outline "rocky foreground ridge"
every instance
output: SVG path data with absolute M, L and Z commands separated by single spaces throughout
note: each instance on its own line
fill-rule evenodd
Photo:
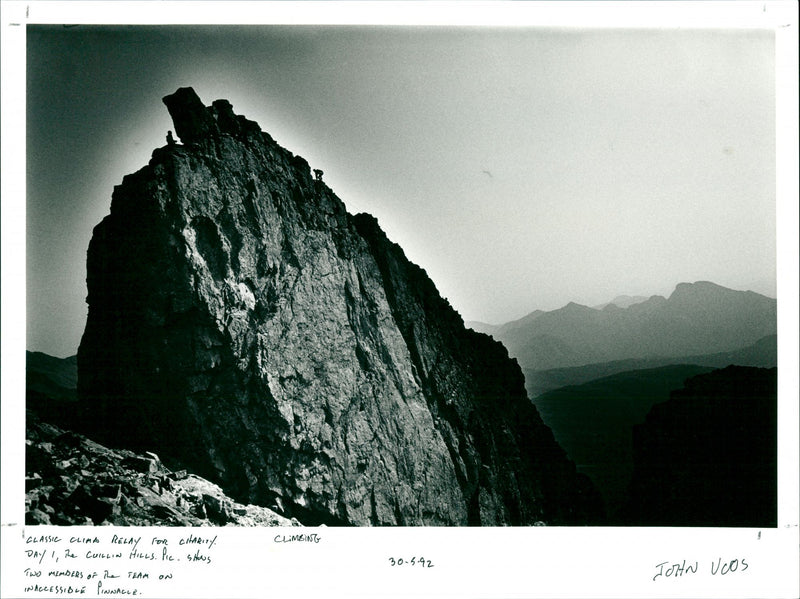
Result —
M 181 141 L 155 150 L 150 163 L 115 187 L 110 213 L 94 230 L 87 257 L 88 319 L 78 354 L 78 394 L 83 426 L 98 441 L 153 451 L 216 482 L 238 501 L 263 505 L 308 524 L 399 525 L 456 525 L 579 524 L 599 522 L 602 510 L 596 490 L 575 469 L 526 396 L 522 374 L 501 344 L 469 329 L 422 270 L 408 261 L 400 247 L 389 241 L 371 215 L 348 215 L 342 202 L 303 159 L 282 148 L 255 123 L 237 115 L 225 99 L 206 108 L 190 87 L 164 98 Z
M 296 520 L 289 520 L 264 507 L 240 504 L 227 497 L 218 486 L 184 470 L 172 471 L 154 453 L 138 454 L 128 450 L 113 450 L 98 444 L 83 436 L 43 422 L 34 413 L 28 412 L 26 420 L 26 524 L 147 526 L 152 525 L 193 526 L 288 526 L 299 525 Z

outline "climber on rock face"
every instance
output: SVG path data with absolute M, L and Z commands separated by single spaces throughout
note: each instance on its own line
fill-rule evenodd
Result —
M 174 138 L 171 130 L 169 130 L 167 136 L 167 142 L 169 146 L 173 146 L 176 145 L 176 141 Z
M 315 175 L 316 181 L 322 182 L 323 171 L 319 169 L 314 169 L 313 171 Z

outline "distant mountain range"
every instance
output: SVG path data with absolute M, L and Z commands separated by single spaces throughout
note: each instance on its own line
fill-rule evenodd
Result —
M 621 308 L 627 308 L 635 304 L 641 303 L 647 300 L 648 296 L 637 296 L 619 295 L 609 302 L 593 306 L 596 309 L 603 309 L 612 305 Z
M 26 351 L 26 393 L 29 401 L 66 402 L 77 402 L 77 356 L 73 355 L 67 358 L 59 358 L 40 352 Z
M 777 333 L 777 300 L 751 291 L 736 291 L 706 281 L 679 284 L 669 298 L 653 296 L 643 301 L 623 296 L 599 309 L 572 303 L 553 311 L 535 311 L 521 319 L 497 326 L 474 322 L 467 323 L 472 329 L 492 335 L 506 346 L 511 356 L 516 358 L 525 372 L 581 366 L 630 359 L 647 360 L 734 352 L 753 345 L 764 338 Z
M 61 426 L 69 427 L 76 425 L 77 393 L 77 356 L 71 356 L 63 359 L 40 352 L 26 351 L 26 405 L 27 409 Z
M 26 381 L 28 393 L 40 393 L 49 397 L 65 400 L 77 400 L 77 356 L 73 355 L 67 358 L 59 358 L 40 352 L 26 351 Z

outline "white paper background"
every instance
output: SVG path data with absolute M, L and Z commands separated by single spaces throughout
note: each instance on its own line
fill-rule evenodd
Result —
M 314 529 L 321 537 L 320 543 L 274 543 L 274 535 L 300 532 L 274 529 L 215 529 L 218 539 L 211 565 L 200 567 L 183 561 L 172 564 L 173 581 L 130 584 L 149 597 L 243 597 L 288 596 L 407 597 L 800 597 L 798 510 L 798 342 L 797 6 L 794 2 L 632 3 L 395 3 L 391 2 L 219 3 L 2 2 L 2 428 L 2 597 L 55 595 L 22 594 L 27 581 L 23 570 L 35 559 L 26 557 L 25 535 L 141 535 L 146 543 L 154 534 L 167 537 L 172 548 L 191 531 L 180 529 L 133 529 L 24 527 L 24 495 L 25 201 L 24 103 L 25 79 L 25 23 L 387 23 L 601 27 L 760 27 L 776 32 L 778 99 L 778 149 L 779 467 L 779 527 L 775 529 L 623 529 L 601 528 L 432 529 Z M 653 580 L 659 562 L 683 562 L 699 562 L 698 574 Z M 748 570 L 712 577 L 710 564 L 720 560 L 746 559 Z M 415 556 L 432 560 L 433 568 L 390 566 L 389 557 L 409 559 Z M 128 566 L 120 559 L 113 567 L 127 574 Z M 88 596 L 97 596 L 95 586 L 87 582 Z M 160 567 L 150 566 L 156 577 Z

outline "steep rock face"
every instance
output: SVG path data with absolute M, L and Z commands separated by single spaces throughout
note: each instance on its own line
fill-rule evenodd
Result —
M 385 238 L 372 217 L 348 215 L 343 204 L 322 181 L 312 179 L 308 163 L 277 145 L 258 125 L 235 114 L 227 100 L 218 100 L 207 109 L 189 87 L 164 98 L 183 144 L 156 149 L 148 166 L 125 178 L 114 191 L 110 214 L 95 228 L 87 257 L 88 321 L 78 354 L 78 392 L 85 415 L 99 439 L 152 449 L 222 484 L 227 492 L 240 500 L 274 507 L 309 524 L 412 525 L 575 523 L 597 517 L 596 495 L 565 456 L 525 395 L 521 373 L 499 343 L 465 330 L 459 316 L 439 296 L 429 278 Z

